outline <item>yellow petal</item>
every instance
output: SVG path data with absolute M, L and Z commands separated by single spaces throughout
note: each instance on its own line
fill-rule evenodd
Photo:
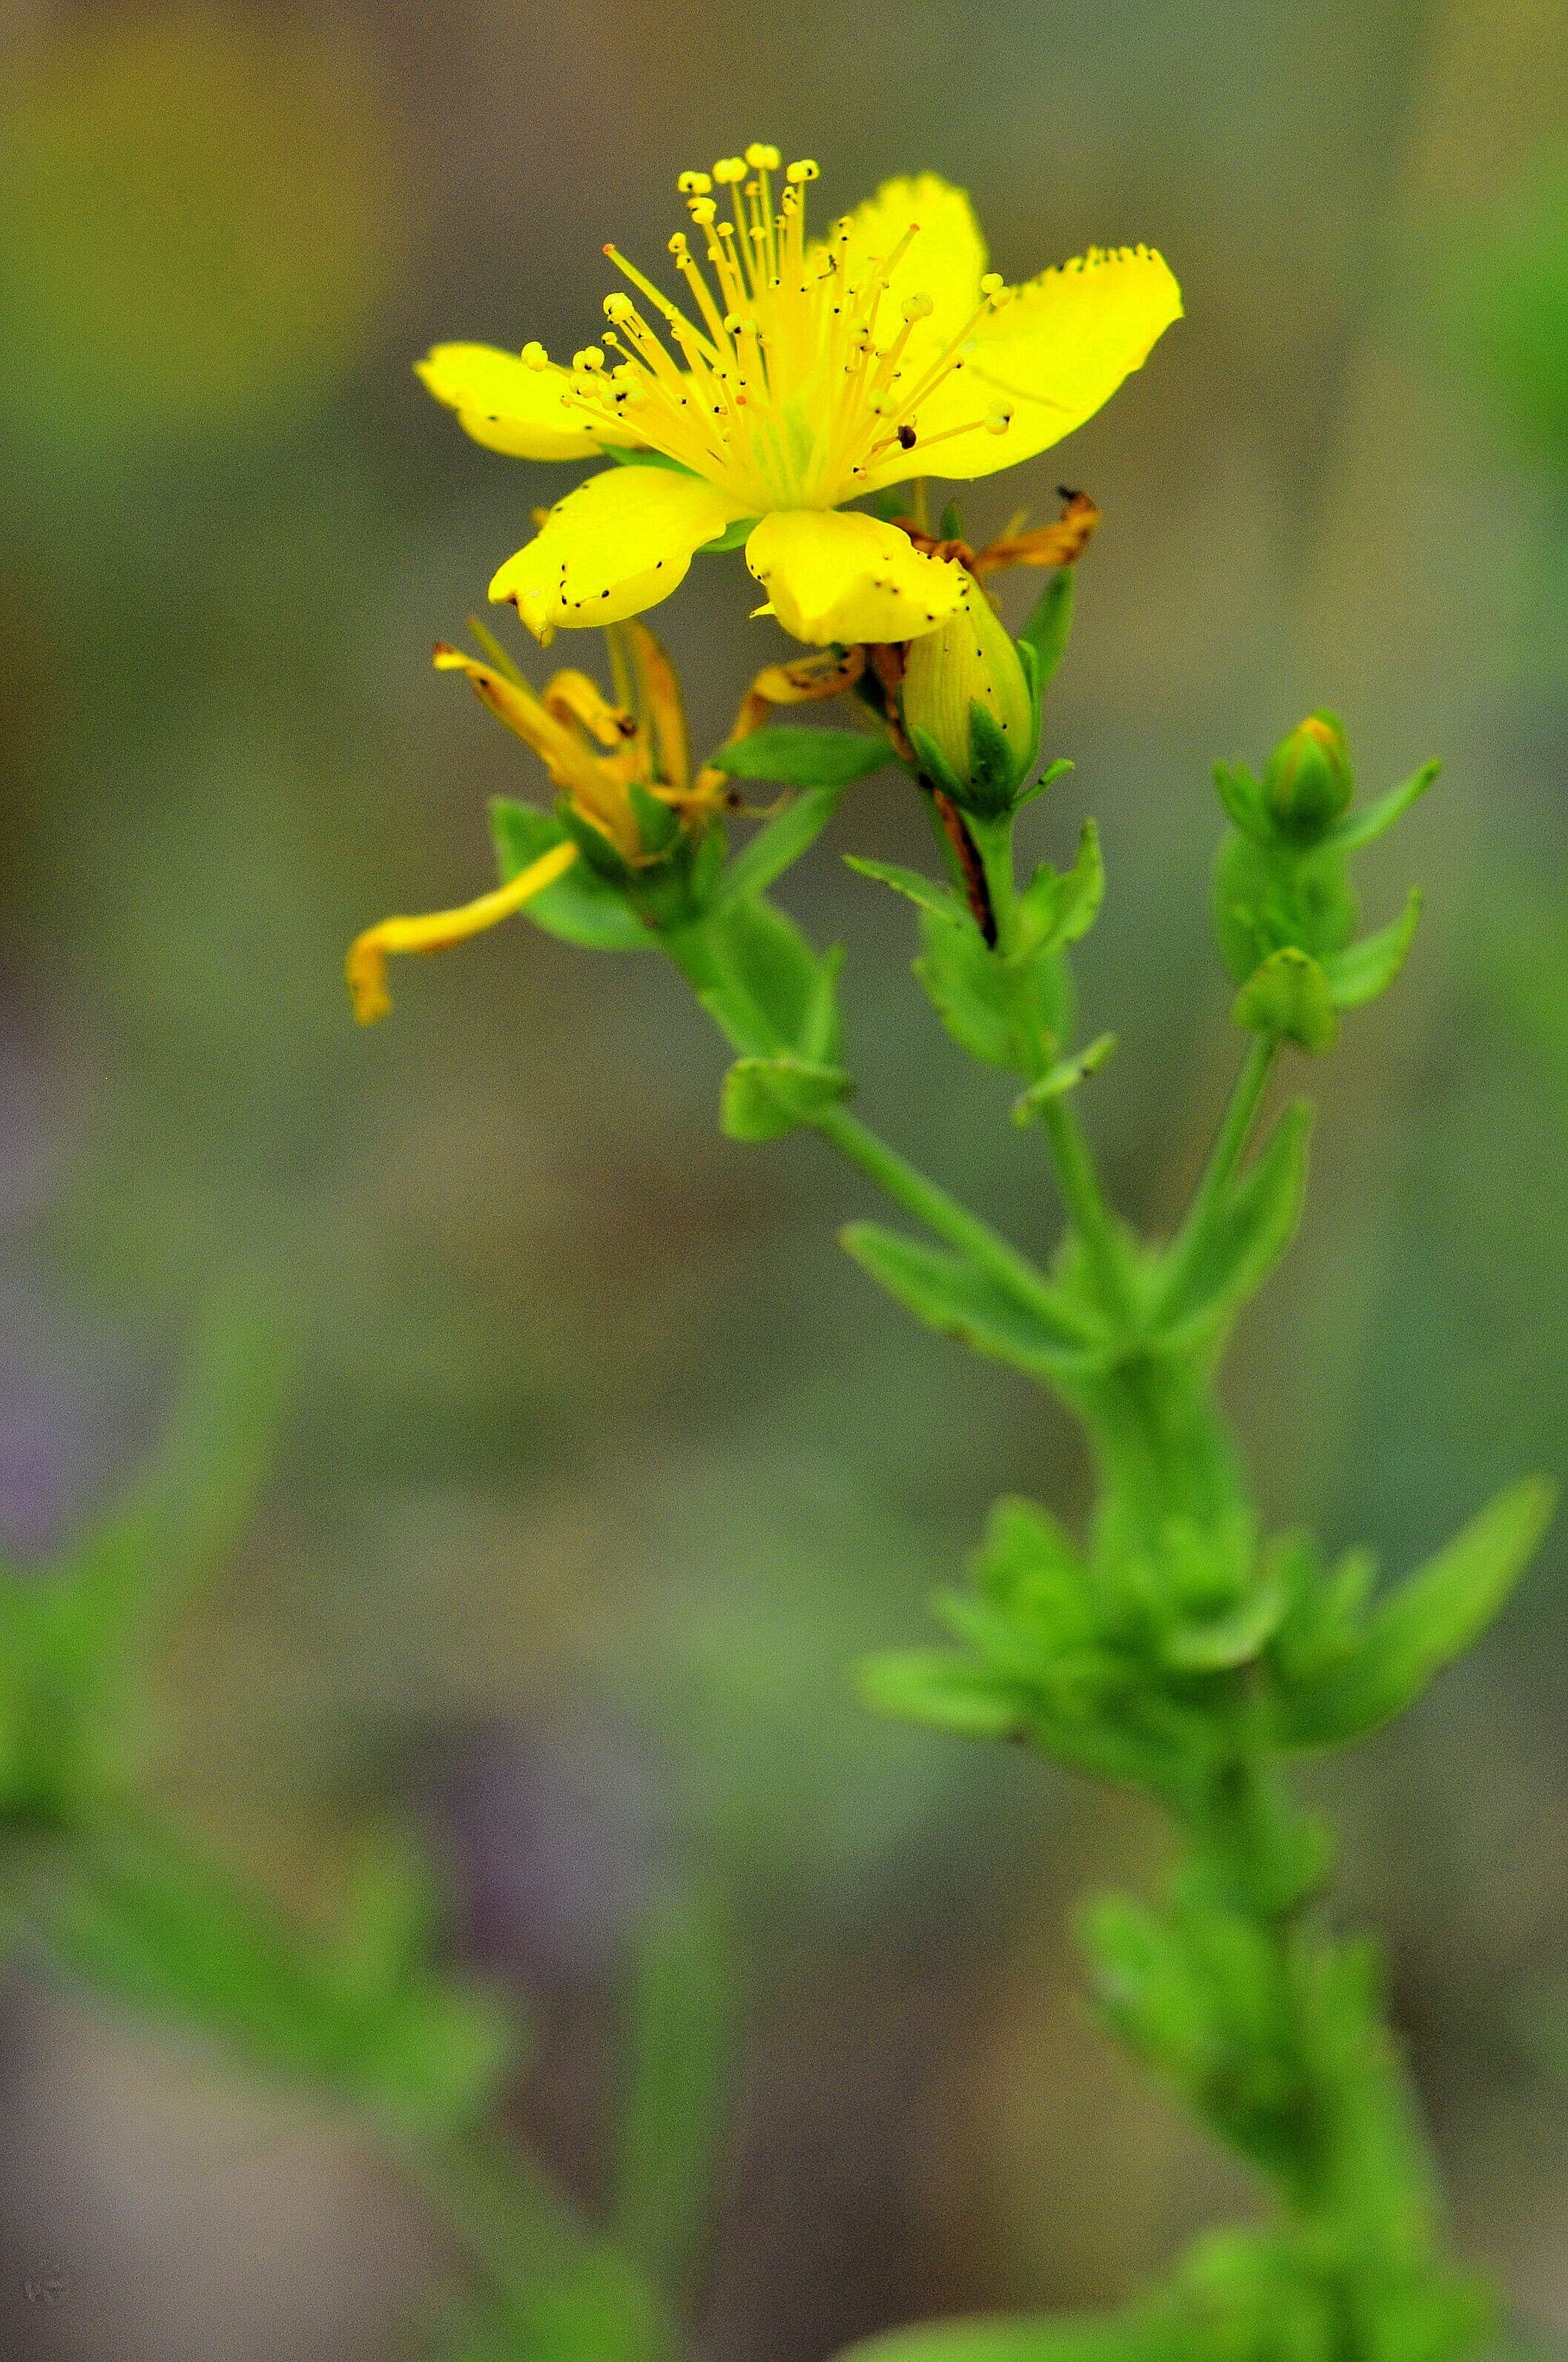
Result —
M 576 844 L 567 840 L 549 850 L 507 883 L 458 908 L 414 917 L 392 917 L 361 933 L 351 946 L 346 961 L 346 976 L 358 1021 L 369 1025 L 390 1012 L 392 1002 L 386 985 L 386 965 L 389 955 L 434 952 L 450 947 L 498 923 L 561 876 L 579 858 Z
M 558 629 L 604 625 L 640 613 L 671 593 L 683 579 L 694 551 L 747 512 L 744 503 L 694 477 L 667 468 L 635 464 L 616 467 L 587 480 L 551 509 L 538 535 L 501 568 L 489 586 L 491 601 L 514 602 L 525 624 L 544 642 Z
M 1070 434 L 1094 414 L 1144 359 L 1164 330 L 1183 313 L 1179 287 L 1161 256 L 1146 248 L 1091 252 L 1038 276 L 980 325 L 964 365 L 944 381 L 915 419 L 918 438 L 912 457 L 900 453 L 871 479 L 873 484 L 905 480 L 929 445 L 933 473 L 956 479 L 979 477 L 1028 458 Z M 990 411 L 1011 411 L 1007 431 L 994 434 L 980 424 Z
M 477 443 L 506 455 L 547 461 L 591 457 L 608 443 L 635 445 L 636 436 L 588 424 L 585 412 L 562 402 L 571 381 L 569 371 L 550 363 L 536 370 L 518 356 L 481 343 L 448 343 L 436 346 L 414 369 L 434 397 L 456 412 L 460 425 Z
M 596 769 L 595 758 L 579 734 L 550 710 L 527 682 L 509 679 L 493 667 L 444 644 L 437 644 L 433 657 L 436 669 L 463 671 L 483 704 L 543 759 L 553 784 L 575 795 L 591 789 Z
M 966 193 L 930 172 L 888 181 L 853 213 L 847 251 L 850 281 L 863 278 L 872 259 L 889 257 L 912 224 L 919 225 L 894 272 L 880 325 L 886 333 L 897 323 L 898 307 L 911 296 L 929 295 L 935 308 L 910 346 L 912 350 L 947 342 L 973 314 L 979 300 L 978 281 L 987 266 L 987 248 Z M 826 250 L 820 246 L 812 250 L 818 258 Z
M 789 633 L 816 645 L 909 640 L 934 627 L 957 606 L 966 580 L 961 568 L 949 562 L 918 553 L 905 534 L 861 512 L 778 511 L 763 518 L 746 542 L 746 564 L 767 590 L 771 611 Z

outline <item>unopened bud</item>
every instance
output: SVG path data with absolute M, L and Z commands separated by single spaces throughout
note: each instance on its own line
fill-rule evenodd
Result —
M 1309 715 L 1274 750 L 1265 767 L 1264 782 L 1264 800 L 1269 815 L 1283 834 L 1309 841 L 1323 835 L 1340 819 L 1352 800 L 1354 784 L 1343 727 L 1336 716 L 1324 711 Z
M 918 746 L 922 739 L 940 756 L 956 801 L 985 817 L 1007 811 L 1034 758 L 1039 724 L 1037 701 L 1017 649 L 985 592 L 971 580 L 960 603 L 943 624 L 909 644 L 901 693 L 904 725 Z

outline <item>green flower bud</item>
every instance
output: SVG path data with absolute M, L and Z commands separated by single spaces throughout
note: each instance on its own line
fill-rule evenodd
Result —
M 937 779 L 963 808 L 986 818 L 1009 810 L 1035 757 L 1039 728 L 1038 701 L 1020 653 L 984 591 L 971 580 L 960 605 L 941 626 L 909 644 L 901 696 L 904 725 L 922 759 L 933 756 Z
M 1344 731 L 1337 716 L 1324 711 L 1309 715 L 1276 746 L 1266 764 L 1264 784 L 1266 809 L 1282 833 L 1309 842 L 1322 836 L 1340 819 L 1352 800 L 1354 784 Z

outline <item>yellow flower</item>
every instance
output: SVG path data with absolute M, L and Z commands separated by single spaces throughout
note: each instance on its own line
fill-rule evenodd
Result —
M 909 640 L 938 626 L 965 595 L 963 569 L 881 520 L 842 505 L 921 472 L 971 479 L 1031 458 L 1081 425 L 1142 361 L 1182 308 L 1176 281 L 1159 255 L 1143 247 L 1090 253 L 1010 291 L 992 271 L 966 195 L 933 174 L 891 181 L 820 241 L 806 236 L 806 193 L 817 165 L 790 163 L 776 189 L 779 150 L 759 144 L 679 182 L 704 259 L 681 232 L 668 245 L 690 304 L 682 310 L 612 246 L 604 250 L 635 292 L 608 296 L 604 341 L 560 367 L 535 342 L 516 357 L 477 345 L 440 345 L 418 367 L 425 383 L 477 440 L 512 455 L 553 459 L 619 449 L 632 460 L 590 478 L 550 510 L 536 537 L 498 570 L 489 595 L 512 602 L 542 642 L 558 629 L 611 623 L 644 611 L 674 590 L 704 545 L 745 539 L 746 559 L 785 629 L 814 643 Z

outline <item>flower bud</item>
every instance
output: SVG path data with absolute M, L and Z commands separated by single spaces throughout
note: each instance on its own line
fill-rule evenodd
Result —
M 1039 714 L 1036 696 L 1017 648 L 984 591 L 971 579 L 958 606 L 939 627 L 909 643 L 901 695 L 904 724 L 919 752 L 933 751 L 946 776 L 939 780 L 964 808 L 988 817 L 1010 809 L 1016 790 L 1032 764 L 1038 740 Z
M 1353 779 L 1343 727 L 1336 716 L 1324 711 L 1309 715 L 1275 747 L 1266 765 L 1264 781 L 1264 800 L 1271 818 L 1283 834 L 1309 842 L 1324 834 L 1344 812 L 1353 795 Z

